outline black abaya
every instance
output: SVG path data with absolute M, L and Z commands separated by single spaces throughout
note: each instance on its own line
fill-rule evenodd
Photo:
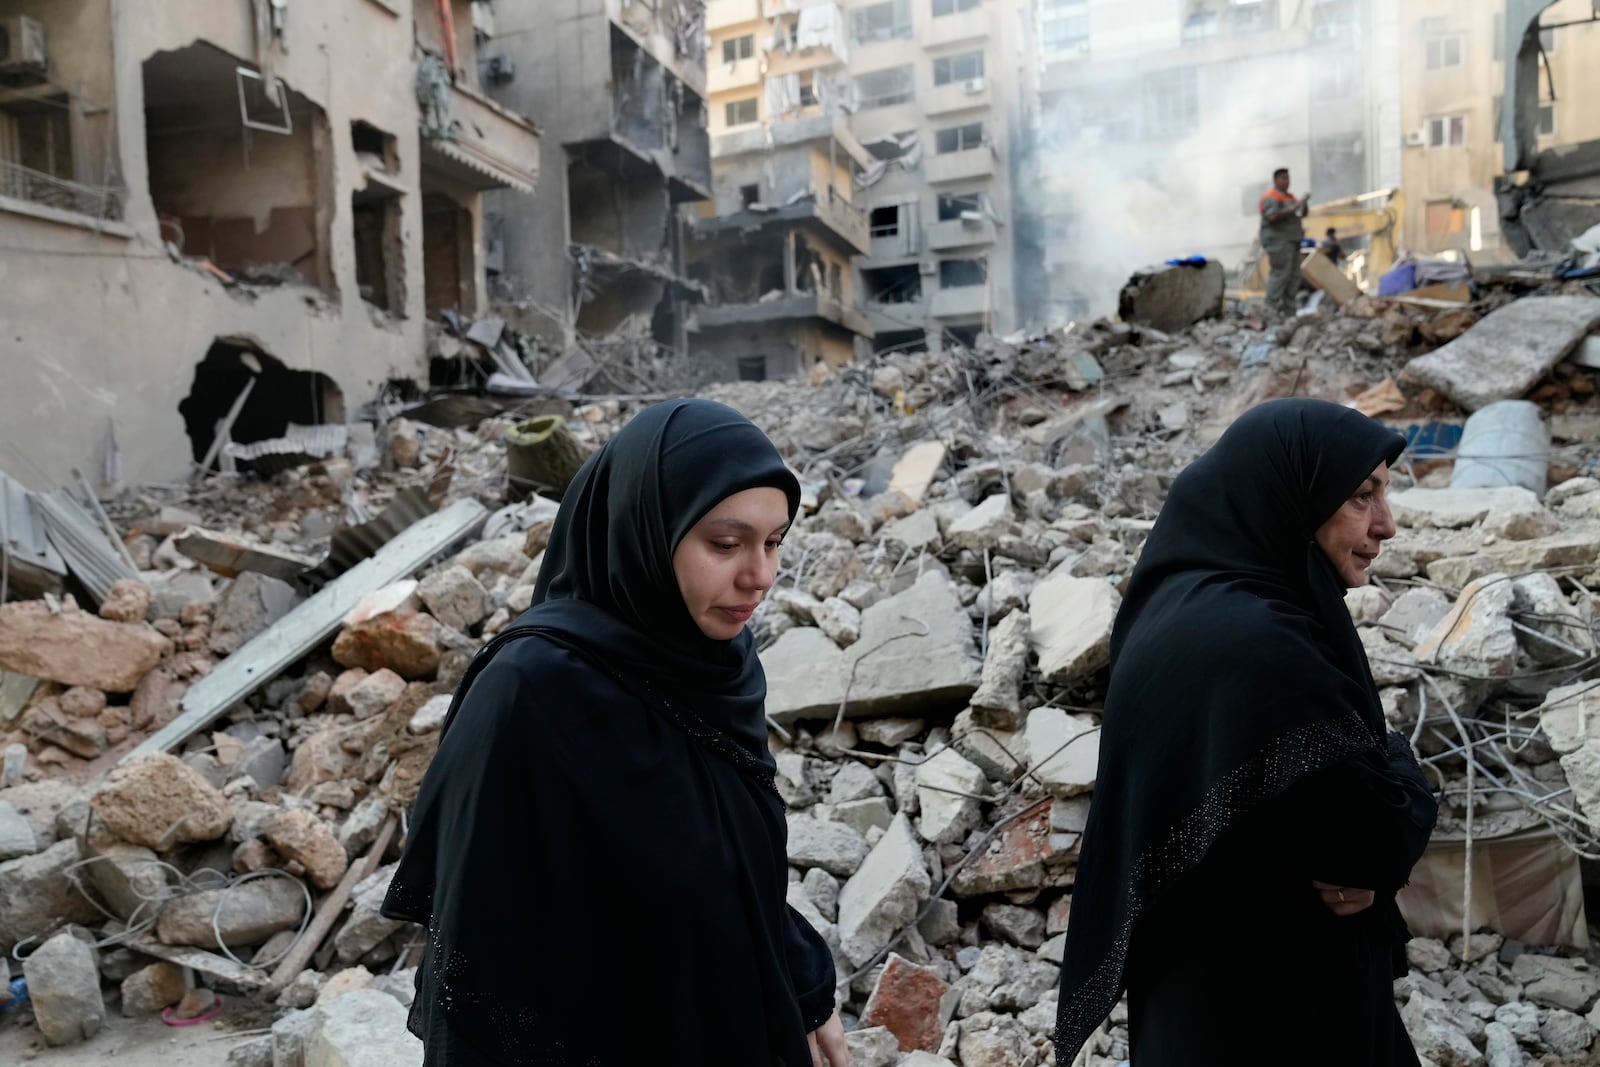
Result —
M 648 409 L 585 465 L 563 500 L 532 609 L 482 652 L 462 684 L 417 803 L 384 913 L 429 926 L 411 1024 L 426 1046 L 429 1067 L 517 1064 L 714 1064 L 807 1067 L 806 1035 L 833 1014 L 833 956 L 819 935 L 785 903 L 787 872 L 783 805 L 775 791 L 764 731 L 764 680 L 747 632 L 730 643 L 706 639 L 689 619 L 671 575 L 671 555 L 688 530 L 722 499 L 744 489 L 768 485 L 785 491 L 793 515 L 799 487 L 761 433 L 729 408 L 689 400 Z
M 1417 1062 L 1394 1007 L 1391 986 L 1407 935 L 1394 901 L 1432 830 L 1436 806 L 1404 741 L 1386 733 L 1380 703 L 1335 570 L 1312 538 L 1379 463 L 1396 459 L 1402 440 L 1360 414 L 1325 402 L 1271 401 L 1249 412 L 1176 481 L 1138 564 L 1116 623 L 1097 781 L 1077 874 L 1063 967 L 1056 1044 L 1057 1060 L 1066 1065 L 1127 989 L 1133 1062 L 1140 1066 L 1278 1063 L 1402 1065 Z M 1355 916 L 1337 917 L 1320 901 L 1311 880 L 1376 891 L 1376 904 Z

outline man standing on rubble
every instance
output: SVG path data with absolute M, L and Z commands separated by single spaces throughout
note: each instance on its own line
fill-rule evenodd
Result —
M 1274 171 L 1273 186 L 1260 198 L 1258 211 L 1260 218 L 1260 244 L 1269 261 L 1270 272 L 1267 290 L 1268 305 L 1287 314 L 1293 314 L 1300 276 L 1299 255 L 1304 233 L 1302 221 L 1308 212 L 1309 194 L 1298 199 L 1290 194 L 1290 172 L 1286 167 Z

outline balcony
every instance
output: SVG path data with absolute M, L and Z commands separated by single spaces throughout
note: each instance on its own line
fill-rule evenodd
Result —
M 858 254 L 865 254 L 873 247 L 866 213 L 829 189 L 824 189 L 807 199 L 769 211 L 742 211 L 735 214 L 696 219 L 694 225 L 695 231 L 700 236 L 739 231 L 750 231 L 773 225 L 808 224 L 811 228 L 823 230 L 823 238 L 842 242 Z
M 713 31 L 763 19 L 762 0 L 708 0 L 705 11 L 706 31 Z
M 446 112 L 424 106 L 421 129 L 428 166 L 435 171 L 477 189 L 513 188 L 528 194 L 534 193 L 539 171 L 540 148 L 538 131 L 530 121 L 459 85 L 450 86 Z
M 923 110 L 929 116 L 965 111 L 988 109 L 992 102 L 992 94 L 987 78 L 979 77 L 935 87 L 928 96 Z
M 870 337 L 874 335 L 873 325 L 862 311 L 844 304 L 825 294 L 803 293 L 790 293 L 776 299 L 757 303 L 703 307 L 698 310 L 690 327 L 697 332 L 722 328 L 741 327 L 763 323 L 822 319 L 861 335 Z
M 924 174 L 929 184 L 953 183 L 993 177 L 996 167 L 994 151 L 988 145 L 976 148 L 928 156 L 924 161 Z
M 945 251 L 993 244 L 996 239 L 996 228 L 993 220 L 986 216 L 973 219 L 959 218 L 934 223 L 927 228 L 926 236 L 929 249 L 935 251 Z
M 990 33 L 990 21 L 995 16 L 981 5 L 971 10 L 922 20 L 920 38 L 923 48 L 931 48 L 986 39 Z
M 930 311 L 933 318 L 953 318 L 980 315 L 990 310 L 989 287 L 982 285 L 957 287 L 936 290 L 931 299 Z

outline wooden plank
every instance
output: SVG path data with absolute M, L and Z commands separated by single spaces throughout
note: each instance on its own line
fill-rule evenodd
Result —
M 337 631 L 343 618 L 365 594 L 408 576 L 482 526 L 489 512 L 470 498 L 420 520 L 239 649 L 191 687 L 183 698 L 180 715 L 121 759 L 125 763 L 150 753 L 170 750 L 224 714 Z
M 275 969 L 263 993 L 267 996 L 275 995 L 289 985 L 306 966 L 332 928 L 357 885 L 376 870 L 398 824 L 392 811 L 385 819 L 375 843 L 361 862 L 351 865 L 335 889 L 320 902 L 310 923 L 287 955 Z

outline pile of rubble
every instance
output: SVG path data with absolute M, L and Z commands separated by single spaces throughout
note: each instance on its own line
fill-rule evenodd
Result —
M 1343 398 L 1404 428 L 1441 421 L 1487 389 L 1468 343 L 1499 316 L 1545 299 L 1499 295 L 1471 307 L 1436 309 L 1369 301 L 1276 324 L 1238 307 L 1169 333 L 1135 322 L 1096 322 L 1044 337 L 987 338 L 972 352 L 897 354 L 797 383 L 734 383 L 706 391 L 762 424 L 802 477 L 807 509 L 786 542 L 779 584 L 752 622 L 762 649 L 780 788 L 789 807 L 790 901 L 833 946 L 855 1063 L 1024 1067 L 1046 1063 L 1077 849 L 1095 779 L 1110 630 L 1125 582 L 1174 475 L 1250 403 L 1294 393 Z M 137 577 L 113 584 L 90 612 L 64 594 L 0 605 L 0 853 L 0 950 L 19 960 L 34 1021 L 50 1044 L 92 1036 L 108 1010 L 205 1015 L 218 991 L 268 1002 L 287 1015 L 232 1055 L 233 1064 L 332 1063 L 339 1047 L 382 1047 L 397 1064 L 421 1059 L 402 1022 L 422 932 L 377 914 L 450 695 L 474 651 L 528 605 L 556 505 L 541 498 L 505 507 L 505 432 L 525 411 L 451 427 L 400 416 L 353 438 L 349 455 L 259 479 L 220 475 L 196 490 L 141 489 L 105 503 Z M 1591 589 L 1600 588 L 1600 482 L 1589 480 L 1600 407 L 1589 370 L 1559 359 L 1581 339 L 1574 308 L 1562 338 L 1540 341 L 1541 376 L 1503 389 L 1534 394 L 1561 423 L 1553 489 L 1451 489 L 1449 457 L 1417 459 L 1395 475 L 1400 534 L 1377 564 L 1378 582 L 1350 596 L 1393 723 L 1412 737 L 1445 791 L 1441 834 L 1481 838 L 1539 829 L 1588 852 L 1600 825 L 1600 736 L 1582 678 L 1596 660 Z M 1550 1002 L 1534 969 L 1585 975 L 1580 961 L 1489 947 L 1475 934 L 1471 963 L 1457 965 L 1419 941 L 1397 997 L 1432 1062 L 1510 1064 L 1506 1032 L 1528 1053 L 1569 1057 L 1597 992 Z M 614 397 L 561 408 L 582 443 L 604 441 L 639 403 Z M 1127 1059 L 1126 1017 L 1119 1008 L 1085 1053 L 1091 1067 Z M 1421 381 L 1401 373 L 1410 356 L 1445 364 Z

